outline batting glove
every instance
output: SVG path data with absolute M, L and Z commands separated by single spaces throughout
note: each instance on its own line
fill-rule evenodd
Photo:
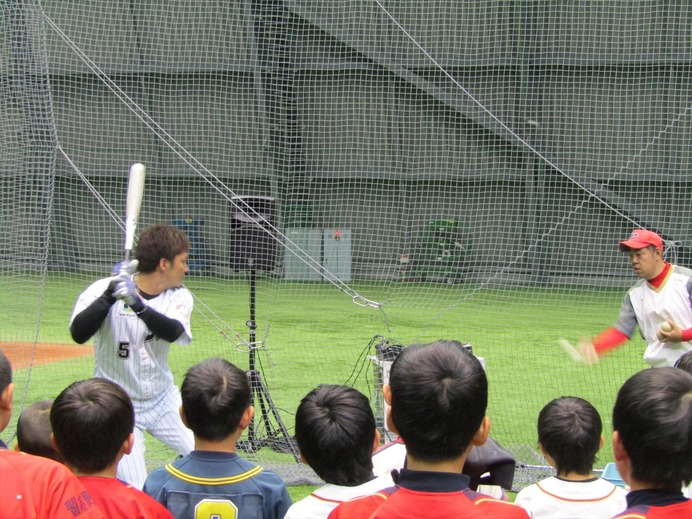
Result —
M 119 277 L 124 278 L 131 278 L 135 273 L 137 269 L 138 265 L 138 260 L 125 260 L 113 266 L 112 270 L 112 274 Z
M 135 282 L 130 276 L 117 282 L 114 293 L 115 298 L 122 301 L 137 314 L 139 314 L 145 310 L 145 306 L 137 293 Z

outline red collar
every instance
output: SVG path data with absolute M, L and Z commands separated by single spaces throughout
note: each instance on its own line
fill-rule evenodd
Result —
M 660 274 L 649 280 L 647 280 L 650 285 L 657 289 L 660 287 L 671 269 L 671 264 L 667 262 L 664 264 L 664 268 Z

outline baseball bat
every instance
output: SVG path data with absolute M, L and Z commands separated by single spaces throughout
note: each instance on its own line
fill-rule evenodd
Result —
M 126 208 L 125 235 L 125 260 L 129 260 L 130 254 L 132 249 L 140 211 L 144 188 L 145 175 L 146 169 L 144 165 L 140 163 L 136 163 L 131 166 L 129 173 Z
M 564 339 L 559 339 L 558 344 L 573 361 L 577 363 L 583 363 L 586 361 L 579 352 L 568 340 Z

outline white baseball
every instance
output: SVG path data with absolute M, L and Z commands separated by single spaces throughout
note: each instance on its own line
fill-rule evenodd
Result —
M 665 340 L 665 336 L 662 334 L 665 333 L 670 332 L 672 329 L 671 325 L 666 321 L 659 328 L 656 334 L 658 339 L 662 341 Z

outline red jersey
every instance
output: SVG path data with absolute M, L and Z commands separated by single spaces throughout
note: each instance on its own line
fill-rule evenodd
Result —
M 627 495 L 628 508 L 613 519 L 671 519 L 692 518 L 692 500 L 685 498 L 681 492 L 670 492 L 665 490 L 651 489 L 644 489 L 631 492 Z
M 382 519 L 397 518 L 404 519 L 408 518 L 451 519 L 459 518 L 480 519 L 498 518 L 505 519 L 528 519 L 528 514 L 524 509 L 506 501 L 501 501 L 468 489 L 469 477 L 461 474 L 427 472 L 402 469 L 396 479 L 397 486 L 389 488 L 372 495 L 344 502 L 330 513 L 329 519 L 352 519 L 365 518 Z
M 80 476 L 79 479 L 83 484 L 105 516 L 111 519 L 173 519 L 172 515 L 162 504 L 138 489 L 115 478 L 95 476 Z
M 49 459 L 9 450 L 2 443 L 0 451 L 0 518 L 23 518 L 80 519 L 103 519 L 103 515 L 85 488 L 66 466 Z

